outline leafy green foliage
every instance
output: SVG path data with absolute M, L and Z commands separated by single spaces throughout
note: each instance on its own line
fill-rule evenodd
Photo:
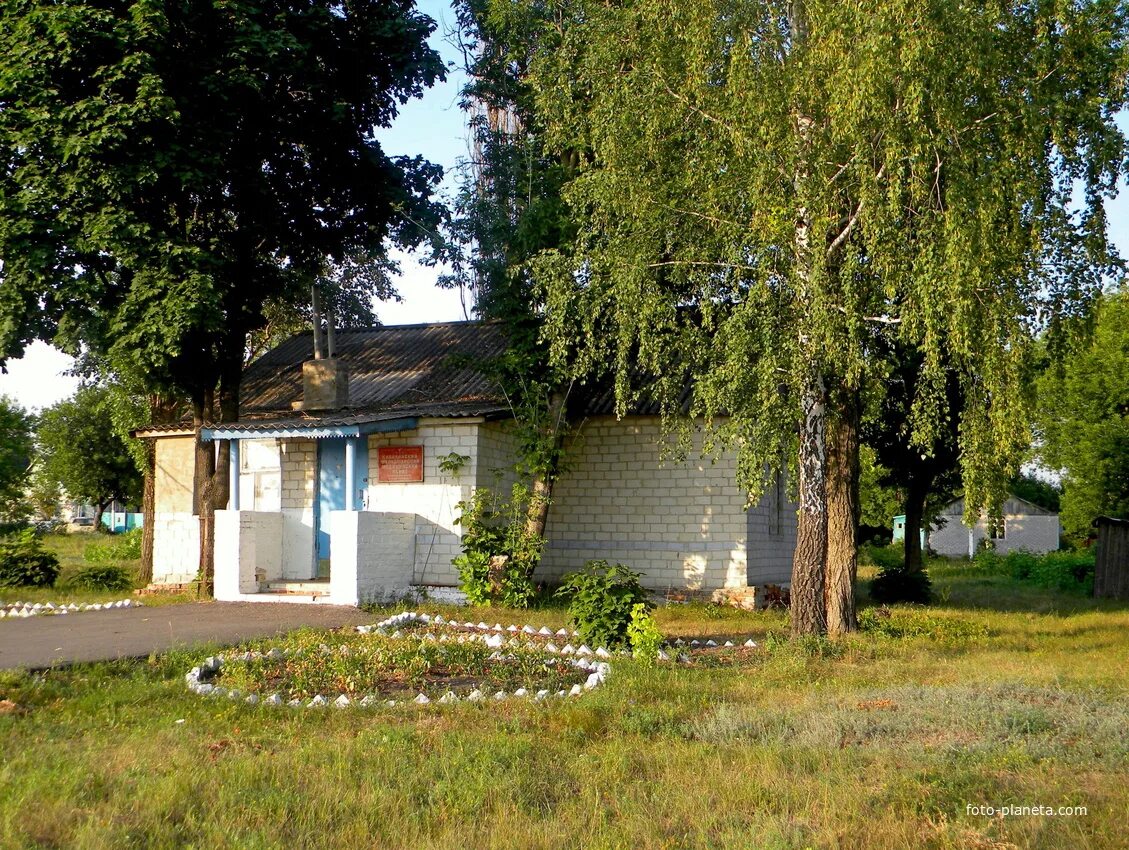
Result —
M 890 471 L 879 463 L 873 449 L 863 444 L 860 448 L 860 474 L 859 487 L 860 525 L 875 529 L 891 529 L 893 517 L 904 512 L 903 505 L 896 488 L 886 483 Z
M 627 630 L 628 643 L 635 658 L 648 666 L 654 663 L 661 648 L 664 638 L 653 617 L 647 604 L 640 602 L 632 606 L 631 615 Z
M 568 613 L 584 641 L 594 646 L 618 647 L 628 643 L 629 631 L 637 606 L 642 606 L 642 612 L 648 612 L 654 607 L 649 595 L 639 582 L 641 574 L 621 564 L 609 565 L 606 560 L 593 560 L 586 563 L 583 570 L 566 574 L 556 594 L 569 600 Z
M 529 532 L 526 521 L 529 502 L 532 496 L 528 487 L 518 481 L 512 487 L 509 501 L 504 501 L 490 488 L 478 487 L 470 500 L 459 502 L 456 507 L 462 512 L 456 521 L 463 529 L 461 544 L 464 553 L 452 560 L 460 576 L 460 586 L 472 604 L 487 604 L 499 602 L 509 606 L 523 608 L 528 606 L 538 592 L 531 576 L 544 546 L 544 537 Z
M 978 569 L 988 574 L 1003 575 L 1049 589 L 1082 593 L 1088 596 L 1093 594 L 1095 562 L 1094 550 L 1051 552 L 1039 555 L 1024 551 L 1012 551 L 1003 556 L 989 549 L 977 553 L 973 562 Z
M 1078 340 L 1060 361 L 1050 365 L 1039 381 L 1040 423 L 1043 438 L 1042 459 L 1047 466 L 1064 471 L 1061 519 L 1065 533 L 1078 541 L 1092 535 L 1091 522 L 1100 514 L 1129 519 L 1129 290 L 1121 289 L 1104 297 L 1100 303 L 1092 335 Z
M 527 16 L 540 41 L 529 68 L 550 150 L 584 152 L 583 166 L 561 192 L 575 214 L 573 249 L 544 253 L 537 267 L 548 290 L 546 315 L 555 353 L 586 371 L 613 363 L 620 411 L 645 389 L 671 417 L 683 409 L 686 371 L 695 379 L 690 411 L 701 414 L 741 451 L 741 480 L 755 495 L 793 449 L 803 400 L 824 386 L 832 398 L 880 384 L 890 366 L 875 341 L 884 337 L 920 354 L 920 372 L 907 421 L 910 444 L 928 448 L 946 427 L 946 376 L 956 375 L 964 400 L 959 433 L 963 481 L 971 513 L 999 500 L 1011 466 L 1029 442 L 1031 322 L 1074 312 L 1117 266 L 1101 201 L 1114 192 L 1127 144 L 1113 117 L 1125 98 L 1126 19 L 1117 4 L 887 4 L 738 2 L 719 15 L 715 2 L 651 0 L 625 4 L 578 0 L 548 12 L 533 3 Z
M 884 566 L 880 570 L 878 576 L 871 581 L 869 591 L 871 598 L 880 603 L 888 604 L 905 602 L 910 603 L 927 604 L 933 600 L 931 580 L 925 570 L 907 568 L 902 561 Z
M 1061 501 L 1064 489 L 1059 485 L 1029 474 L 1020 474 L 1009 482 L 1008 489 L 1011 494 L 1019 498 L 1050 511 L 1058 513 L 1061 509 Z
M 66 578 L 66 584 L 68 588 L 98 591 L 110 591 L 131 589 L 134 585 L 134 578 L 132 573 L 127 567 L 114 563 L 100 563 L 84 567 Z
M 92 564 L 106 564 L 124 560 L 138 560 L 141 556 L 143 529 L 135 528 L 115 536 L 111 541 L 103 543 L 91 543 L 86 546 L 83 553 L 84 560 Z
M 130 0 L 82 0 L 61 6 L 44 0 L 15 0 L 0 9 L 0 221 L 0 358 L 17 355 L 31 338 L 54 339 L 74 350 L 83 342 L 105 355 L 114 371 L 142 380 L 145 392 L 166 391 L 205 406 L 217 385 L 232 404 L 249 333 L 267 325 L 266 303 L 305 304 L 328 266 L 358 260 L 365 270 L 384 257 L 386 240 L 418 245 L 440 214 L 428 199 L 441 171 L 420 158 L 385 155 L 374 134 L 392 123 L 401 106 L 446 73 L 438 55 L 426 44 L 435 24 L 407 2 L 290 4 L 280 1 L 170 4 Z M 358 285 L 365 296 L 374 293 L 365 271 Z
M 439 470 L 453 477 L 458 477 L 461 471 L 471 459 L 469 455 L 462 455 L 455 452 L 451 452 L 439 459 Z
M 71 498 L 101 506 L 115 499 L 128 503 L 137 503 L 141 494 L 141 473 L 131 453 L 134 441 L 122 437 L 115 426 L 113 392 L 105 387 L 89 386 L 79 389 L 73 398 L 61 402 L 43 412 L 38 425 L 37 438 L 41 454 L 44 475 L 59 482 Z
M 32 429 L 33 421 L 31 416 L 7 396 L 0 395 L 0 522 L 18 521 L 26 518 L 23 491 L 30 470 L 33 451 Z
M 0 586 L 13 587 L 25 586 L 44 587 L 53 585 L 59 573 L 59 562 L 55 555 L 45 549 L 39 536 L 31 528 L 0 537 Z

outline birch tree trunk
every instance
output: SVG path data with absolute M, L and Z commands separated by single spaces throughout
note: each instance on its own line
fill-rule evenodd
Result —
M 797 538 L 793 559 L 791 586 L 791 631 L 794 636 L 826 633 L 827 615 L 825 593 L 825 564 L 828 536 L 826 501 L 826 429 L 827 409 L 822 378 L 816 377 L 803 399 L 803 418 L 800 431 L 798 495 L 799 500 Z

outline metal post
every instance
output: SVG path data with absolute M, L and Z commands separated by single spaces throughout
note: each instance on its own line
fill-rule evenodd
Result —
M 323 358 L 322 326 L 322 319 L 320 299 L 318 291 L 316 287 L 311 287 L 312 325 L 313 330 L 314 352 L 314 359 L 319 360 Z
M 229 510 L 240 511 L 240 489 L 239 485 L 240 457 L 240 442 L 237 438 L 229 441 Z
M 346 440 L 345 449 L 345 510 L 354 512 L 356 503 L 355 482 L 356 438 L 351 437 Z

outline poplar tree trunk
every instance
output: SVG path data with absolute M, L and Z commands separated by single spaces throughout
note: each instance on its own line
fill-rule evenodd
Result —
M 193 399 L 193 424 L 195 435 L 194 491 L 195 507 L 199 525 L 199 579 L 198 596 L 211 597 L 214 592 L 214 498 L 216 461 L 213 443 L 202 440 L 202 428 L 209 421 L 214 400 L 214 391 L 206 390 Z
M 144 443 L 146 466 L 143 482 L 141 558 L 138 578 L 146 585 L 151 584 L 153 577 L 153 560 L 155 529 L 155 488 L 156 448 L 154 439 L 146 439 Z
M 930 478 L 921 477 L 914 475 L 907 489 L 904 548 L 904 561 L 908 571 L 919 571 L 924 568 L 921 542 L 921 531 L 924 521 L 925 506 L 932 482 Z
M 94 522 L 93 529 L 96 533 L 103 531 L 102 523 L 102 519 L 106 505 L 106 502 L 97 502 L 95 505 Z
M 802 399 L 803 415 L 800 432 L 798 494 L 799 502 L 797 537 L 793 560 L 791 584 L 791 631 L 794 636 L 826 633 L 827 613 L 825 593 L 825 561 L 827 553 L 828 532 L 826 504 L 826 400 L 822 381 L 817 378 Z
M 849 400 L 839 407 L 838 414 L 829 427 L 826 496 L 828 516 L 828 536 L 826 566 L 827 625 L 829 634 L 835 636 L 857 631 L 854 587 L 857 573 L 857 537 L 860 507 L 858 489 L 859 453 L 859 415 L 857 403 Z

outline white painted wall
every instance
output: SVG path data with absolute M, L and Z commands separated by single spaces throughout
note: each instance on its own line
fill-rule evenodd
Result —
M 389 601 L 404 596 L 412 583 L 415 567 L 416 516 L 403 513 L 376 513 L 365 511 L 334 511 L 330 513 L 331 533 L 331 559 L 330 600 L 333 604 L 352 605 L 373 601 Z
M 181 584 L 195 581 L 199 568 L 199 521 L 193 512 L 194 437 L 162 437 L 155 440 L 155 471 L 153 584 Z
M 276 580 L 281 577 L 283 560 L 282 543 L 283 514 L 276 512 L 267 512 L 222 510 L 215 513 L 215 596 L 217 600 L 232 601 L 240 599 L 242 594 L 258 593 L 260 582 Z
M 459 514 L 458 503 L 471 497 L 476 479 L 478 452 L 478 420 L 421 420 L 417 429 L 369 436 L 369 476 L 367 500 L 368 511 L 414 515 L 414 583 L 451 585 L 458 584 L 458 576 L 451 562 L 460 552 L 461 528 L 454 522 Z M 424 468 L 423 483 L 381 483 L 378 479 L 377 451 L 380 446 L 419 445 L 423 447 Z M 470 459 L 457 475 L 441 472 L 439 461 L 453 451 Z
M 182 584 L 195 581 L 199 568 L 200 535 L 198 518 L 189 512 L 156 512 L 154 519 L 153 584 Z
M 1040 554 L 1057 550 L 1060 543 L 1061 527 L 1058 515 L 1033 515 L 1012 513 L 1004 516 L 1005 538 L 993 541 L 995 552 L 1004 553 L 1020 550 Z M 959 516 L 945 516 L 946 522 L 942 528 L 931 530 L 928 536 L 928 546 L 938 554 L 953 557 L 969 557 L 969 528 Z M 979 547 L 980 541 L 987 537 L 989 532 L 985 521 L 981 518 L 972 529 L 973 552 Z
M 687 461 L 662 460 L 663 432 L 658 417 L 600 418 L 590 419 L 567 447 L 567 469 L 555 486 L 547 529 L 547 545 L 539 575 L 552 578 L 581 567 L 588 559 L 605 558 L 644 572 L 644 585 L 657 590 L 672 588 L 699 590 L 747 587 L 749 579 L 749 518 L 745 509 L 746 494 L 736 484 L 736 456 L 730 451 L 715 461 L 700 457 L 701 435 L 696 435 Z M 794 510 L 784 505 L 778 540 L 757 538 L 756 579 L 764 583 L 789 583 L 791 548 L 794 544 Z M 767 527 L 768 513 L 758 517 Z
M 317 442 L 310 439 L 289 439 L 281 442 L 280 449 L 282 540 L 282 577 L 289 580 L 304 580 L 316 576 L 316 565 L 314 559 L 314 507 L 317 488 Z

